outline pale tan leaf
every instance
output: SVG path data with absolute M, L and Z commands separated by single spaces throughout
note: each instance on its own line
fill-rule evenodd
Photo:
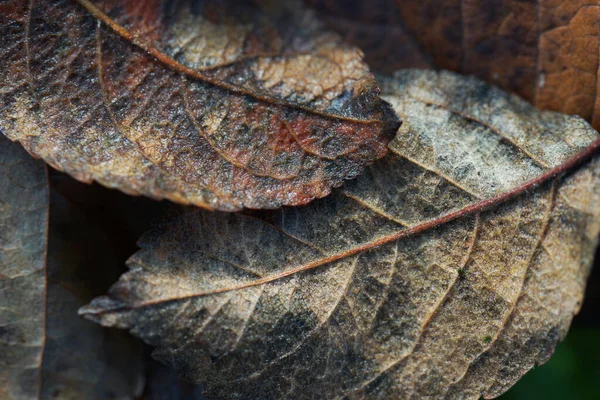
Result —
M 183 209 L 140 240 L 140 250 L 129 260 L 130 269 L 108 293 L 81 310 L 82 314 L 102 324 L 127 329 L 157 348 L 154 356 L 181 371 L 188 379 L 205 384 L 208 398 L 473 398 L 494 396 L 506 390 L 535 363 L 545 362 L 565 333 L 582 300 L 583 291 L 600 229 L 600 158 L 590 158 L 600 146 L 599 135 L 582 118 L 538 111 L 522 100 L 476 80 L 445 72 L 404 71 L 391 78 L 381 78 L 383 93 L 406 122 L 390 145 L 391 154 L 329 197 L 308 206 L 242 215 Z

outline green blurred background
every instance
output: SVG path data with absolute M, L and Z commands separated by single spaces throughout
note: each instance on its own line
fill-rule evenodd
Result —
M 542 399 L 570 399 L 577 400 L 600 399 L 600 250 L 596 255 L 596 261 L 587 285 L 586 296 L 581 311 L 574 319 L 566 340 L 559 344 L 554 355 L 546 364 L 535 368 L 528 373 L 514 386 L 498 399 L 505 400 Z

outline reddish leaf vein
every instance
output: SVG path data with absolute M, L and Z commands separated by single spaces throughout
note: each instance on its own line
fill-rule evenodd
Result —
M 198 71 L 182 64 L 164 53 L 155 47 L 139 39 L 138 36 L 125 28 L 112 19 L 88 0 L 74 0 L 82 6 L 92 15 L 114 31 L 120 36 L 146 52 L 150 55 L 176 71 L 185 75 L 231 92 L 255 98 L 260 101 L 278 106 L 291 108 L 299 110 L 326 118 L 367 125 L 372 124 L 382 125 L 388 123 L 386 121 L 371 119 L 359 119 L 337 115 L 330 114 L 296 104 L 264 96 L 244 90 L 242 88 L 213 79 L 202 74 Z
M 240 285 L 193 293 L 183 296 L 172 298 L 163 298 L 147 302 L 137 303 L 130 306 L 115 307 L 109 310 L 86 310 L 85 314 L 101 314 L 126 309 L 136 309 L 159 304 L 228 292 L 265 284 L 305 271 L 320 267 L 350 256 L 367 251 L 402 238 L 418 234 L 465 216 L 483 211 L 514 198 L 569 171 L 594 155 L 600 148 L 600 138 L 560 165 L 516 187 L 497 196 L 480 201 L 458 210 L 449 213 L 442 216 L 379 238 L 348 250 L 337 253 L 291 269 L 278 274 L 254 280 Z

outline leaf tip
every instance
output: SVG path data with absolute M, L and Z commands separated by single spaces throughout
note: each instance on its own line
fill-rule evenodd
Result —
M 125 304 L 109 296 L 102 296 L 92 300 L 92 302 L 78 309 L 78 315 L 87 319 L 93 322 L 95 322 L 104 326 L 114 326 L 116 321 L 110 317 L 114 312 L 122 310 L 126 308 Z

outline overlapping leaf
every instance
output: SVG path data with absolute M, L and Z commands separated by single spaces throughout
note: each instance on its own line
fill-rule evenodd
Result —
M 407 71 L 382 81 L 385 94 L 406 123 L 389 146 L 392 154 L 367 170 L 366 174 L 329 197 L 305 207 L 241 215 L 184 209 L 141 239 L 141 249 L 129 261 L 130 270 L 105 295 L 80 311 L 103 325 L 125 328 L 157 348 L 154 355 L 193 381 L 205 384 L 208 398 L 463 398 L 494 397 L 508 388 L 534 364 L 545 362 L 567 330 L 573 315 L 578 311 L 600 228 L 600 159 L 587 160 L 600 145 L 599 135 L 583 119 L 547 112 L 541 113 L 522 100 L 475 80 L 448 73 Z
M 345 45 L 338 36 L 323 30 L 312 14 L 295 1 L 250 3 L 233 1 L 185 1 L 128 0 L 112 1 L 63 0 L 36 2 L 13 0 L 2 3 L 0 26 L 0 127 L 10 139 L 20 141 L 30 152 L 83 181 L 95 180 L 124 191 L 224 210 L 304 204 L 317 197 L 323 197 L 346 179 L 358 176 L 364 167 L 383 155 L 399 123 L 389 106 L 378 97 L 379 90 L 358 49 Z
M 82 278 L 101 274 L 109 277 L 118 266 L 106 237 L 89 224 L 81 214 L 59 195 L 53 195 L 49 229 L 48 233 L 48 188 L 44 163 L 34 160 L 18 145 L 0 135 L 0 393 L 0 398 L 9 400 L 38 399 L 55 399 L 92 400 L 132 397 L 141 391 L 143 383 L 141 345 L 121 332 L 110 332 L 77 316 L 77 309 L 92 297 L 91 283 Z
M 334 28 L 365 51 L 370 67 L 383 72 L 390 72 L 399 68 L 430 67 L 445 68 L 475 75 L 515 92 L 534 103 L 537 107 L 579 115 L 591 121 L 595 129 L 600 129 L 600 8 L 599 0 L 577 0 L 563 1 L 545 0 L 508 2 L 501 0 L 386 0 L 349 2 L 336 0 L 307 0 L 306 2 L 316 7 Z

